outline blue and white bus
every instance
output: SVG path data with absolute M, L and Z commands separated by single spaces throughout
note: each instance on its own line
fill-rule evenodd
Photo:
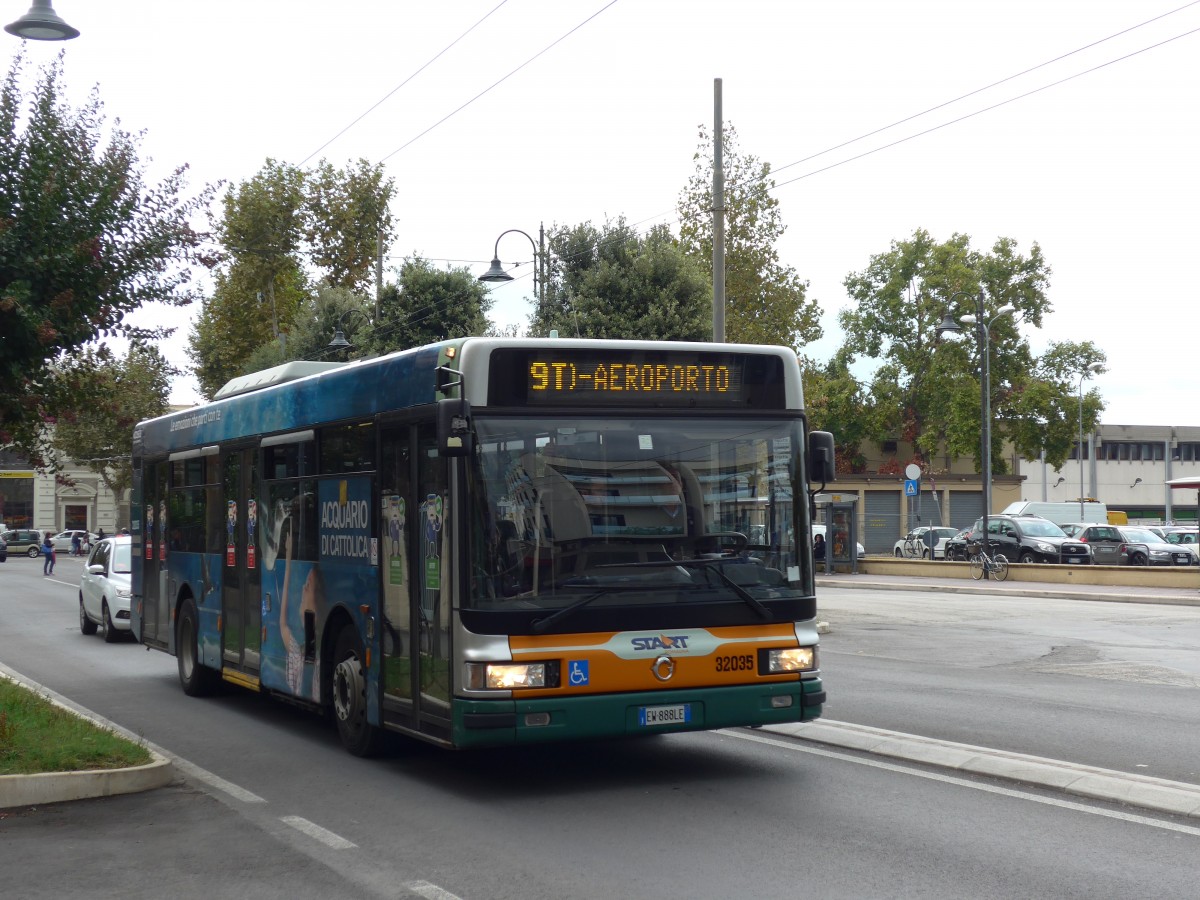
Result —
M 230 382 L 211 403 L 138 424 L 134 434 L 132 627 L 142 643 L 174 654 L 185 693 L 202 695 L 224 681 L 333 713 L 342 741 L 353 754 L 370 755 L 388 730 L 457 748 L 809 720 L 819 716 L 825 696 L 818 666 L 808 484 L 832 480 L 832 436 L 807 430 L 797 358 L 788 348 L 675 342 L 465 338 L 351 363 L 293 363 Z

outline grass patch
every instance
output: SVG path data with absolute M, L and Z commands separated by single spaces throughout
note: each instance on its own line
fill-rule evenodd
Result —
M 112 769 L 142 765 L 153 761 L 148 750 L 127 739 L 51 702 L 46 698 L 15 682 L 0 676 L 0 775 Z

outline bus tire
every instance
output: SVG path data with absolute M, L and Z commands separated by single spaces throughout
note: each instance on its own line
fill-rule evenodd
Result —
M 177 616 L 176 633 L 176 651 L 178 671 L 181 684 L 185 694 L 195 697 L 207 696 L 214 692 L 219 683 L 219 674 L 201 664 L 198 648 L 198 615 L 193 600 L 189 597 L 184 599 Z
M 369 723 L 367 717 L 367 680 L 362 661 L 363 655 L 355 626 L 349 623 L 343 626 L 337 637 L 333 662 L 331 694 L 334 716 L 340 738 L 345 748 L 354 755 L 364 757 L 376 755 L 382 747 L 383 731 Z

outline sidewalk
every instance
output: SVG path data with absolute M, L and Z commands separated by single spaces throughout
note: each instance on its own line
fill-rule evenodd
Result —
M 1043 758 L 821 719 L 813 723 L 767 726 L 762 729 L 791 738 L 1039 786 L 1094 799 L 1116 802 L 1166 813 L 1200 818 L 1200 786 Z M 1195 590 L 1146 586 L 1069 585 L 1024 581 L 1000 582 L 925 576 L 850 574 L 820 575 L 815 579 L 819 597 L 822 591 L 842 589 L 937 592 L 1068 599 L 1084 601 L 1200 606 L 1200 572 Z
M 832 588 L 850 588 L 864 590 L 887 590 L 965 593 L 1055 598 L 1108 602 L 1124 602 L 1200 606 L 1200 572 L 1196 572 L 1195 588 L 1168 588 L 1144 586 L 1071 585 L 1026 581 L 992 581 L 907 575 L 836 574 L 816 576 L 817 590 Z

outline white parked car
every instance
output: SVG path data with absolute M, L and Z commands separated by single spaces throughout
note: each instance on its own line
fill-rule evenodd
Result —
M 68 530 L 59 533 L 52 538 L 53 547 L 57 553 L 69 553 L 72 548 L 72 541 L 75 536 L 79 537 L 81 543 L 81 547 L 86 547 L 96 540 L 96 536 L 84 530 Z
M 958 534 L 958 529 L 950 527 L 930 526 L 922 526 L 912 530 L 903 538 L 897 541 L 894 546 L 894 556 L 899 557 L 933 559 L 944 559 L 946 541 Z M 934 532 L 933 547 L 929 548 L 929 540 L 927 536 L 929 532 Z
M 132 542 L 129 535 L 105 538 L 94 545 L 85 563 L 79 594 L 79 617 L 81 633 L 92 636 L 102 625 L 106 642 L 113 643 L 120 639 L 121 633 L 130 631 L 131 561 Z

